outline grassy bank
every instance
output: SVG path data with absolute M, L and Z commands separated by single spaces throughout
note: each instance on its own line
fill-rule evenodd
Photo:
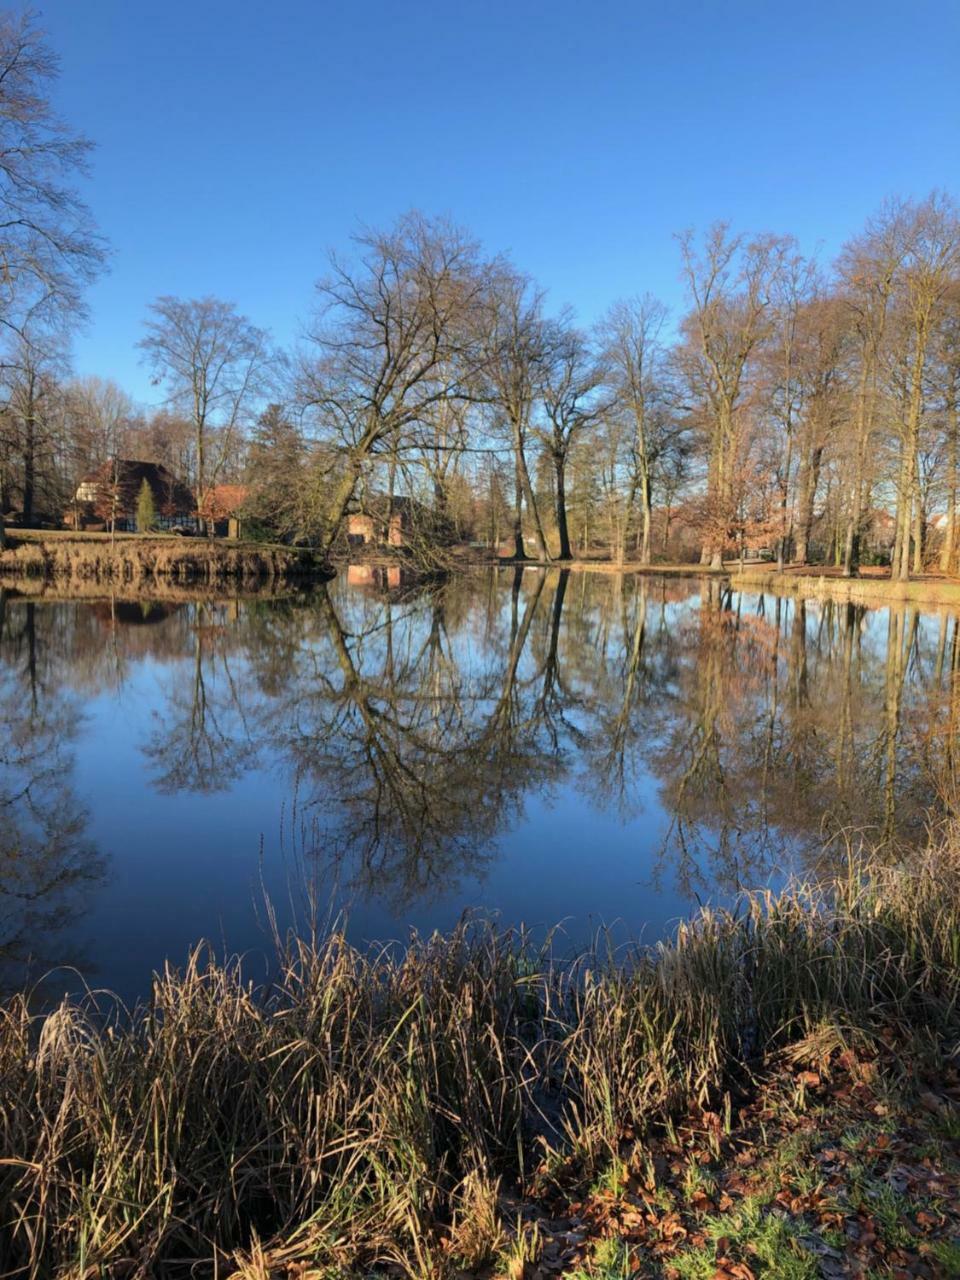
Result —
M 668 577 L 724 578 L 735 587 L 799 598 L 851 601 L 873 606 L 881 606 L 891 603 L 911 603 L 960 609 L 960 580 L 929 575 L 904 583 L 890 580 L 887 570 L 865 570 L 863 576 L 852 579 L 843 578 L 836 570 L 819 571 L 815 568 L 777 570 L 768 566 L 749 566 L 741 571 L 738 562 L 726 562 L 722 569 L 687 563 L 660 563 L 645 565 L 630 561 L 619 563 L 608 560 L 576 560 L 564 563 L 529 560 L 523 563 L 528 567 L 559 568 L 612 575 L 621 574 Z M 501 559 L 500 566 L 509 566 L 515 562 Z
M 748 1268 L 730 1274 L 817 1277 L 822 1256 L 845 1255 L 846 1242 L 822 1225 L 827 1183 L 807 1157 L 831 1126 L 850 1127 L 825 1085 L 840 1079 L 869 1096 L 876 1124 L 863 1136 L 874 1162 L 851 1193 L 860 1214 L 883 1163 L 894 1105 L 936 1113 L 939 1129 L 926 1146 L 930 1179 L 927 1246 L 947 1258 L 958 1217 L 944 1210 L 960 1126 L 952 1059 L 960 1035 L 960 859 L 955 840 L 930 852 L 918 868 L 850 878 L 825 891 L 751 897 L 736 914 L 705 913 L 657 949 L 557 966 L 526 938 L 480 926 L 413 943 L 405 952 L 358 953 L 337 936 L 289 943 L 281 974 L 269 990 L 253 990 L 236 967 L 194 956 L 185 969 L 157 979 L 151 1002 L 128 1016 L 67 1003 L 41 1019 L 31 1015 L 26 998 L 9 1000 L 0 1017 L 0 1273 L 36 1276 L 364 1276 L 380 1265 L 413 1276 L 572 1274 L 714 1276 L 725 1259 Z M 774 1133 L 807 1133 L 790 1168 L 775 1163 Z M 807 1178 L 784 1210 L 780 1175 Z M 904 1225 L 893 1247 L 926 1257 Z
M 279 581 L 287 578 L 330 575 L 308 550 L 277 545 L 162 535 L 99 534 L 20 531 L 8 534 L 8 545 L 0 554 L 0 577 L 62 583 L 138 584 L 151 582 L 206 583 Z
M 796 572 L 788 569 L 782 572 L 772 569 L 747 568 L 741 573 L 738 568 L 731 568 L 731 582 L 735 586 L 798 598 L 829 599 L 879 606 L 906 603 L 943 606 L 953 608 L 960 607 L 960 581 L 936 577 L 927 577 L 905 582 L 894 581 L 884 574 L 870 574 L 849 580 L 835 574 L 820 574 L 815 571 Z

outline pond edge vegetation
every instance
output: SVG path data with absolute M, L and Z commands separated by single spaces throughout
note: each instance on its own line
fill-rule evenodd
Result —
M 592 952 L 566 964 L 528 935 L 479 921 L 398 947 L 358 951 L 335 931 L 286 938 L 276 979 L 258 989 L 236 961 L 220 962 L 205 947 L 156 978 L 150 1001 L 128 1013 L 100 996 L 35 1016 L 28 993 L 8 999 L 0 1011 L 0 1273 L 32 1276 L 280 1275 L 360 1276 L 379 1266 L 417 1277 L 454 1275 L 466 1268 L 523 1277 L 540 1249 L 525 1206 L 555 1201 L 644 1163 L 647 1143 L 690 1109 L 710 1110 L 732 1123 L 777 1063 L 860 1053 L 901 1079 L 945 1070 L 960 1040 L 960 830 L 936 838 L 915 864 L 861 870 L 855 858 L 830 884 L 746 895 L 733 912 L 705 910 L 657 947 L 612 951 L 601 938 Z
M 0 551 L 0 577 L 57 583 L 148 584 L 156 582 L 197 583 L 255 583 L 307 578 L 320 580 L 332 578 L 334 572 L 308 549 L 272 544 L 158 535 L 29 534 L 24 531 L 7 535 L 7 547 Z

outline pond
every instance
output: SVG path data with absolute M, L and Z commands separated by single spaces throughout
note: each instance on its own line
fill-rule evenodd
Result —
M 740 888 L 780 883 L 791 870 L 817 875 L 858 832 L 889 851 L 921 839 L 928 819 L 954 806 L 960 714 L 958 619 L 950 614 L 796 601 L 735 591 L 716 580 L 499 569 L 421 587 L 402 584 L 399 573 L 356 567 L 324 588 L 279 597 L 80 601 L 0 594 L 0 978 L 6 990 L 30 980 L 49 995 L 90 984 L 132 999 L 149 991 L 150 974 L 167 960 L 179 965 L 200 938 L 266 972 L 275 931 L 338 920 L 357 943 L 452 927 L 465 912 L 493 913 L 505 924 L 562 925 L 563 946 L 582 946 L 604 925 L 616 936 L 656 940 L 702 901 L 729 902 Z

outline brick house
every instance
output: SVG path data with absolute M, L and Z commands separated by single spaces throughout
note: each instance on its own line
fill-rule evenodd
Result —
M 235 484 L 219 484 L 208 489 L 200 506 L 200 516 L 210 527 L 215 536 L 235 539 L 241 537 L 242 525 L 242 509 L 249 493 L 248 486 Z
M 416 523 L 422 525 L 425 509 L 415 500 L 405 496 L 395 496 L 391 501 L 384 495 L 369 495 L 358 504 L 358 508 L 347 516 L 347 541 L 354 546 L 367 545 L 401 547 L 407 544 L 411 531 Z

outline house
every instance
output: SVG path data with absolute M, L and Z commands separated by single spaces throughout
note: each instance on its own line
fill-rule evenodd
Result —
M 347 516 L 347 540 L 352 546 L 369 545 L 399 547 L 407 545 L 414 527 L 423 527 L 427 515 L 425 507 L 414 499 L 404 496 L 396 496 L 390 499 L 385 495 L 374 494 L 367 496 L 358 503 L 357 509 Z
M 145 481 L 153 494 L 156 529 L 181 529 L 192 532 L 196 530 L 196 507 L 192 491 L 160 463 L 118 458 L 109 460 L 83 478 L 78 486 L 71 509 L 65 513 L 64 524 L 79 529 L 100 526 L 106 528 L 114 527 L 119 531 L 136 531 L 138 497 Z
M 199 513 L 215 536 L 235 539 L 241 537 L 242 523 L 242 508 L 249 494 L 248 486 L 235 484 L 221 484 L 208 488 L 200 505 Z

